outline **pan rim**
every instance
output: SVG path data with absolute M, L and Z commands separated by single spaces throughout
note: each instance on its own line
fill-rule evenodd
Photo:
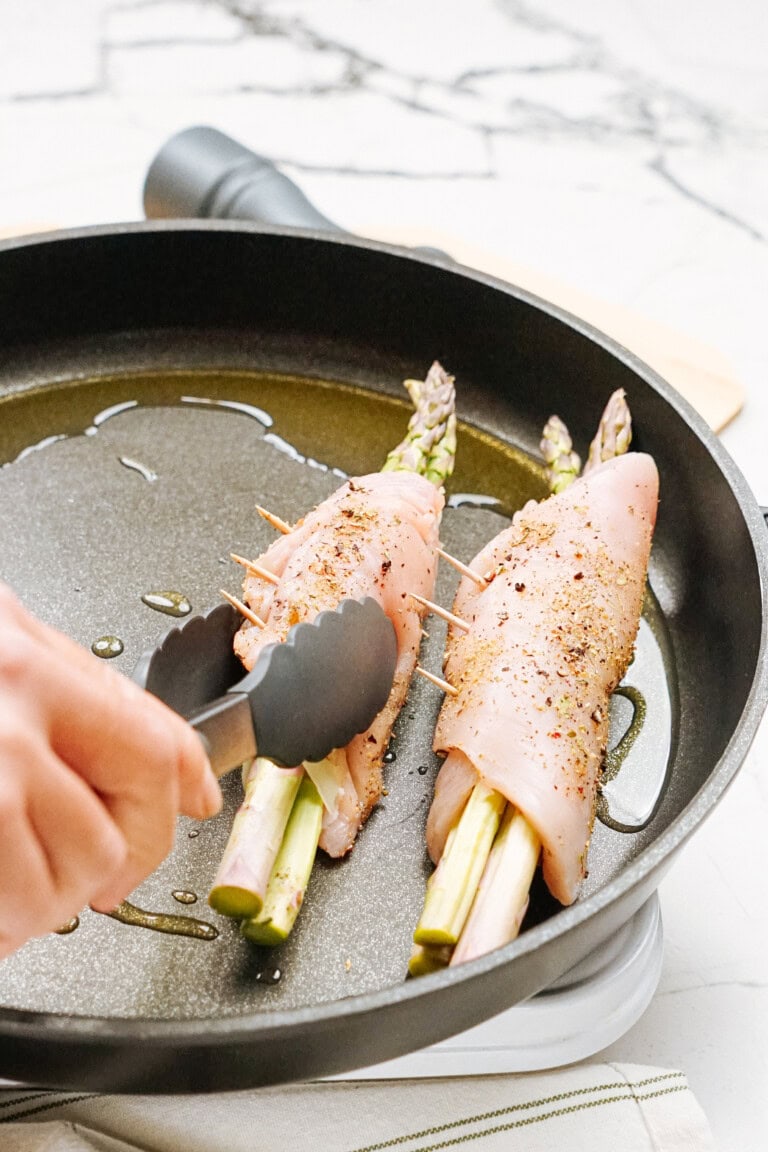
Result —
M 0 1006 L 0 1034 L 55 1042 L 66 1041 L 96 1048 L 112 1042 L 147 1044 L 160 1047 L 181 1041 L 191 1048 L 212 1047 L 304 1029 L 307 1024 L 348 1019 L 403 1004 L 489 974 L 582 925 L 600 911 L 662 869 L 672 853 L 688 838 L 714 807 L 733 780 L 747 754 L 768 701 L 768 683 L 766 619 L 768 615 L 768 535 L 758 502 L 733 459 L 696 410 L 652 368 L 614 339 L 574 314 L 520 287 L 455 262 L 451 257 L 343 234 L 234 221 L 131 221 L 127 222 L 57 230 L 0 240 L 0 254 L 22 248 L 101 237 L 176 232 L 213 232 L 267 235 L 364 250 L 425 264 L 509 295 L 560 321 L 614 357 L 652 388 L 694 432 L 723 476 L 738 505 L 752 546 L 760 584 L 761 634 L 752 684 L 733 732 L 703 787 L 670 823 L 621 873 L 587 898 L 563 909 L 507 946 L 465 964 L 371 992 L 295 1008 L 209 1018 L 172 1019 L 110 1017 L 41 1012 Z

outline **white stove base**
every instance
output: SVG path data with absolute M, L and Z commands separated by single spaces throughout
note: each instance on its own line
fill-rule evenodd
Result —
M 622 1037 L 642 1015 L 656 991 L 662 970 L 663 936 L 658 897 L 654 894 L 614 938 L 590 955 L 544 992 L 465 1032 L 423 1050 L 365 1069 L 333 1078 L 358 1080 L 443 1077 L 539 1071 L 564 1065 L 590 1057 Z

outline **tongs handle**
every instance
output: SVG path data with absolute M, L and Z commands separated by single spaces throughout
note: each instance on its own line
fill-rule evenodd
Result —
M 257 755 L 257 747 L 249 697 L 243 692 L 230 692 L 199 709 L 188 717 L 188 721 L 197 732 L 204 746 L 215 775 L 220 777 Z

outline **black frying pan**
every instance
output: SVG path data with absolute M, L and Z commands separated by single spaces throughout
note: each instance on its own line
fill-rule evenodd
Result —
M 483 493 L 500 504 L 450 508 L 443 523 L 447 546 L 467 558 L 521 500 L 544 491 L 535 460 L 541 424 L 553 410 L 565 417 L 582 452 L 608 394 L 623 385 L 633 408 L 636 448 L 653 453 L 661 475 L 661 508 L 649 575 L 659 614 L 654 626 L 663 663 L 651 677 L 671 708 L 663 764 L 653 753 L 646 769 L 667 780 L 651 820 L 634 834 L 597 824 L 584 897 L 570 909 L 555 909 L 538 893 L 532 923 L 515 943 L 469 964 L 411 982 L 402 979 L 427 874 L 422 827 L 437 764 L 428 747 L 439 701 L 426 683 L 414 686 L 397 731 L 385 798 L 346 862 L 318 864 L 294 937 L 275 957 L 249 946 L 202 902 L 238 800 L 237 780 L 230 781 L 225 815 L 200 828 L 181 820 L 175 853 L 133 897 L 145 909 L 194 915 L 219 930 L 213 941 L 161 934 L 86 912 L 77 931 L 31 942 L 0 967 L 0 1075 L 40 1085 L 107 1091 L 217 1091 L 312 1077 L 380 1062 L 470 1027 L 546 986 L 609 937 L 647 900 L 682 845 L 723 794 L 746 754 L 767 699 L 764 648 L 766 541 L 760 510 L 725 451 L 687 404 L 634 357 L 588 326 L 526 293 L 441 259 L 345 238 L 232 223 L 167 222 L 62 233 L 0 245 L 0 451 L 11 465 L 0 471 L 0 573 L 40 615 L 88 644 L 110 632 L 124 641 L 123 671 L 173 623 L 141 602 L 146 591 L 179 590 L 201 611 L 213 605 L 220 584 L 236 589 L 237 579 L 223 561 L 229 550 L 258 552 L 271 537 L 252 512 L 256 499 L 290 520 L 339 484 L 333 468 L 353 474 L 376 469 L 408 420 L 399 382 L 440 358 L 457 377 L 462 430 L 453 492 Z M 439 663 L 439 631 L 433 628 L 425 663 Z M 202 897 L 185 909 L 171 895 L 184 888 Z M 439 596 L 450 599 L 450 576 L 444 574 Z

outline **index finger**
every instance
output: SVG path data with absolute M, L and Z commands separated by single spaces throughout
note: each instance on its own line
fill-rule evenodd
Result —
M 35 679 L 34 698 L 44 703 L 41 709 L 52 742 L 59 755 L 89 781 L 102 795 L 131 797 L 140 801 L 157 783 L 158 774 L 171 772 L 178 784 L 178 810 L 200 820 L 215 814 L 221 807 L 221 795 L 200 739 L 187 723 L 167 706 L 61 633 L 22 611 L 24 626 L 45 651 L 41 659 L 30 661 L 30 673 Z

